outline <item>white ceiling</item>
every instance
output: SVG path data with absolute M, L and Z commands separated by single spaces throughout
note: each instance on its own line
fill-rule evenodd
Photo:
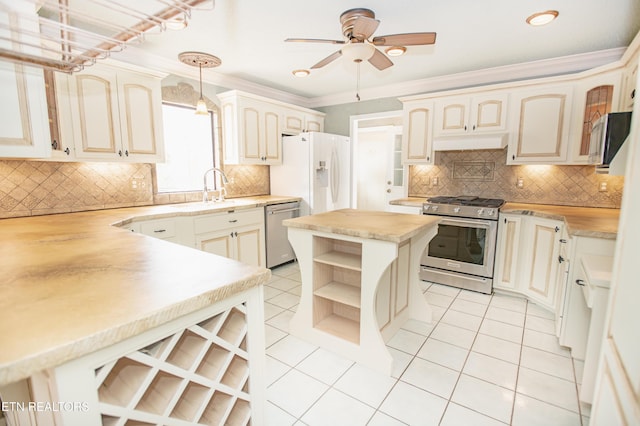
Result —
M 374 35 L 430 31 L 438 33 L 435 46 L 411 46 L 403 57 L 392 58 L 395 65 L 381 72 L 368 63 L 361 65 L 360 87 L 364 91 L 374 87 L 394 85 L 458 73 L 618 48 L 627 47 L 640 28 L 640 0 L 449 0 L 445 1 L 421 0 L 217 0 L 213 11 L 194 11 L 187 29 L 149 36 L 142 46 L 129 48 L 120 54 L 125 61 L 161 67 L 168 71 L 197 77 L 197 70 L 178 62 L 177 55 L 183 51 L 202 51 L 218 56 L 223 62 L 219 68 L 203 70 L 205 81 L 232 89 L 264 86 L 310 100 L 349 93 L 349 99 L 355 100 L 356 66 L 341 58 L 301 79 L 290 74 L 293 69 L 307 68 L 339 49 L 339 45 L 308 43 L 284 43 L 287 37 L 342 39 L 339 15 L 347 9 L 364 7 L 373 10 L 381 22 Z M 527 15 L 554 8 L 560 12 L 557 20 L 544 27 L 530 27 L 525 22 Z

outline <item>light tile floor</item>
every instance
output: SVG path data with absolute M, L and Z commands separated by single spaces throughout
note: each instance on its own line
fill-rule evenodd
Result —
M 383 375 L 288 334 L 288 324 L 296 309 L 300 293 L 300 272 L 296 262 L 272 269 L 273 277 L 265 287 L 267 394 L 267 425 L 349 425 L 538 425 L 588 425 L 589 406 L 579 403 L 577 395 L 581 381 L 583 363 L 571 359 L 568 349 L 560 347 L 555 336 L 553 315 L 525 299 L 496 294 L 491 296 L 440 285 L 423 283 L 424 296 L 434 309 L 433 325 L 410 320 L 387 344 L 394 361 L 392 377 Z

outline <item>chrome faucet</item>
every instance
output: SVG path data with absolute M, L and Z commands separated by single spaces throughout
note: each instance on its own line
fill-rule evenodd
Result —
M 203 202 L 206 203 L 209 201 L 208 196 L 207 176 L 211 171 L 214 177 L 216 172 L 220 174 L 223 185 L 227 184 L 229 183 L 228 179 L 223 171 L 218 168 L 214 167 L 204 172 L 203 180 L 204 182 L 203 193 Z M 224 201 L 224 197 L 226 194 L 226 187 L 222 186 L 218 199 L 215 201 Z

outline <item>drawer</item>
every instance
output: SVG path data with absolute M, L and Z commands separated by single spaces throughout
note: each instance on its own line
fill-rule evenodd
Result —
M 176 232 L 175 219 L 159 219 L 157 220 L 153 220 L 142 222 L 140 224 L 140 233 L 158 238 L 164 239 L 171 238 L 176 236 Z
M 248 225 L 257 223 L 262 224 L 264 221 L 264 208 L 255 208 L 257 209 L 252 209 L 236 211 L 231 211 L 209 215 L 199 216 L 194 219 L 194 231 L 196 235 L 209 232 L 230 228 Z

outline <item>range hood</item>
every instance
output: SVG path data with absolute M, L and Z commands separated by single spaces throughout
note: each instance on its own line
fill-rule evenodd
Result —
M 446 151 L 475 150 L 502 149 L 508 145 L 508 133 L 501 133 L 499 134 L 475 135 L 452 137 L 444 137 L 436 138 L 433 143 L 433 151 Z

